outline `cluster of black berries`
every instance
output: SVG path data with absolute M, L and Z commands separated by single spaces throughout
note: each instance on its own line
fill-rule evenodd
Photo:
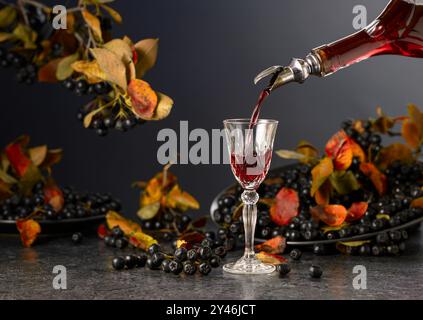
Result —
M 16 70 L 16 78 L 19 83 L 24 83 L 30 85 L 34 83 L 36 79 L 37 75 L 37 69 L 36 65 L 27 62 L 27 60 L 22 56 L 14 52 L 10 52 L 4 48 L 0 48 L 0 66 L 4 68 L 10 67 L 14 67 Z
M 177 275 L 183 272 L 187 275 L 194 275 L 197 271 L 203 275 L 207 275 L 211 272 L 212 268 L 220 267 L 221 259 L 226 256 L 226 252 L 225 248 L 221 246 L 214 249 L 208 246 L 208 242 L 204 242 L 199 246 L 195 246 L 191 249 L 188 250 L 183 247 L 176 248 L 173 255 L 166 254 L 158 244 L 154 244 L 148 248 L 148 255 L 144 253 L 138 256 L 138 257 L 142 257 L 142 263 L 133 262 L 132 260 L 138 261 L 137 260 L 137 256 L 131 255 L 124 257 L 115 257 L 112 262 L 113 269 L 120 270 L 124 268 L 130 269 L 136 266 L 142 267 L 146 266 L 151 270 L 161 270 L 166 273 L 172 273 Z
M 90 124 L 89 129 L 93 129 L 100 136 L 106 136 L 110 130 L 114 129 L 118 131 L 125 132 L 133 128 L 138 125 L 145 123 L 145 120 L 137 117 L 132 112 L 128 112 L 125 118 L 119 117 L 117 108 L 114 108 L 105 110 L 96 114 Z M 87 109 L 83 107 L 77 112 L 77 119 L 82 122 L 87 114 L 93 110 Z M 91 85 L 90 87 L 99 85 L 102 83 L 97 83 L 99 84 Z M 85 82 L 85 80 L 79 80 L 77 84 L 81 82 L 81 81 Z
M 353 120 L 347 120 L 342 123 L 341 127 L 345 132 L 345 133 L 361 146 L 364 151 L 368 150 L 374 156 L 378 154 L 382 147 L 381 148 L 382 139 L 380 135 L 372 131 L 372 126 L 370 121 L 361 121 L 361 127 L 360 132 L 356 130 L 353 126 Z
M 100 82 L 93 84 L 89 84 L 86 80 L 82 79 L 76 80 L 78 79 L 69 78 L 63 81 L 62 80 L 62 85 L 68 90 L 74 92 L 77 96 L 90 95 L 94 95 L 99 96 L 108 94 L 112 88 L 107 82 Z
M 281 277 L 285 277 L 289 272 L 290 274 L 291 268 L 288 262 L 285 262 L 278 265 L 276 265 L 276 270 L 280 276 Z M 312 265 L 309 269 L 309 273 L 310 277 L 315 278 L 319 278 L 322 276 L 323 272 L 320 266 L 314 265 Z M 296 261 L 300 260 L 302 256 L 302 252 L 297 248 L 295 248 L 291 250 L 289 255 L 292 260 Z
M 119 249 L 123 249 L 127 247 L 129 242 L 127 236 L 126 238 L 122 230 L 117 226 L 116 226 L 112 228 L 111 233 L 110 235 L 105 236 L 104 241 L 106 245 L 110 247 L 114 247 Z
M 113 198 L 110 194 L 88 193 L 77 192 L 73 188 L 67 187 L 63 188 L 62 191 L 64 198 L 64 206 L 60 212 L 56 212 L 51 205 L 45 202 L 44 191 L 44 185 L 42 181 L 35 185 L 31 196 L 23 196 L 17 193 L 1 202 L 0 205 L 0 218 L 4 220 L 15 220 L 24 218 L 36 211 L 38 211 L 37 217 L 42 220 L 59 220 L 66 219 L 83 218 L 91 216 L 104 215 L 110 210 L 121 211 L 121 205 L 119 201 Z

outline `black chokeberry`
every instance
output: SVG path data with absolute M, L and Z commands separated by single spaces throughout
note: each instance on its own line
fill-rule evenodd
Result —
M 197 251 L 194 249 L 190 249 L 189 251 L 188 249 L 187 255 L 187 259 L 191 261 L 195 261 L 197 258 Z
M 164 271 L 166 273 L 170 273 L 171 271 L 170 266 L 169 266 L 171 261 L 167 259 L 166 259 L 162 261 L 161 266 L 162 271 Z
M 74 244 L 78 244 L 81 243 L 82 239 L 82 233 L 78 232 L 76 234 L 75 232 L 72 236 L 72 241 Z
M 296 248 L 292 250 L 291 249 L 290 256 L 293 260 L 300 260 L 301 256 L 302 256 L 302 252 L 298 249 Z
M 309 273 L 312 278 L 320 278 L 322 276 L 323 272 L 320 266 L 314 265 L 312 265 L 309 270 Z
M 212 256 L 212 257 L 209 261 L 211 266 L 214 268 L 215 268 L 219 267 L 221 262 L 221 258 L 218 256 Z
M 206 246 L 205 247 L 201 247 L 199 251 L 199 257 L 203 260 L 208 260 L 212 255 L 212 249 L 210 247 Z
M 128 245 L 128 240 L 126 238 L 122 237 L 123 238 L 117 238 L 115 241 L 115 247 L 119 249 L 123 249 L 127 247 Z
M 132 255 L 128 255 L 124 257 L 125 263 L 126 268 L 131 269 L 135 267 L 136 265 L 136 258 Z
M 318 255 L 322 255 L 326 254 L 326 250 L 327 251 L 324 245 L 322 244 L 316 244 L 313 246 L 313 250 L 314 254 Z
M 220 258 L 224 258 L 226 256 L 227 252 L 224 246 L 220 246 L 214 249 L 214 254 L 220 257 Z
M 207 262 L 202 262 L 199 266 L 199 272 L 203 275 L 207 275 L 211 272 L 212 268 L 210 264 Z
M 157 244 L 153 244 L 147 249 L 149 250 L 147 250 L 150 255 L 154 255 L 152 254 L 156 253 L 160 252 L 161 249 L 159 245 Z
M 183 270 L 185 274 L 189 275 L 193 275 L 196 271 L 197 268 L 195 264 L 189 261 L 185 261 L 183 265 Z
M 169 264 L 169 268 L 172 273 L 176 275 L 180 274 L 182 272 L 183 268 L 183 266 L 181 262 L 174 260 L 172 260 Z
M 115 257 L 112 261 L 112 265 L 115 270 L 120 270 L 124 269 L 125 265 L 125 259 L 122 257 Z
M 279 274 L 280 276 L 284 276 L 288 274 L 291 270 L 290 265 L 287 263 L 283 263 L 276 266 L 276 270 Z
M 185 261 L 187 258 L 187 250 L 183 247 L 179 247 L 181 248 L 177 248 L 174 253 L 174 259 L 181 262 Z
M 140 267 L 144 267 L 146 264 L 147 259 L 147 255 L 144 253 L 139 254 L 133 255 L 135 259 L 135 266 L 139 268 Z
M 120 228 L 121 227 L 116 226 L 112 228 L 111 233 L 113 237 L 118 238 L 119 238 L 123 237 L 124 233 L 123 232 Z

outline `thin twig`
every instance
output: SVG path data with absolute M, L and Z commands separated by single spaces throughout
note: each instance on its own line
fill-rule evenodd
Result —
M 29 4 L 36 7 L 44 9 L 50 9 L 50 7 L 48 7 L 48 6 L 36 1 L 30 0 L 22 0 L 23 3 Z
M 24 0 L 17 0 L 17 3 L 20 11 L 21 11 L 24 21 L 26 25 L 29 25 L 29 21 L 26 11 L 24 7 Z

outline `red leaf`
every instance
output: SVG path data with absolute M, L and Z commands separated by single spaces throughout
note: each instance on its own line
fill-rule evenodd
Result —
M 316 206 L 311 208 L 310 211 L 313 217 L 314 218 L 321 221 L 330 226 L 338 226 L 342 224 L 345 220 L 347 216 L 347 211 L 345 207 L 341 205 L 328 205 L 326 206 Z
M 108 234 L 109 236 L 109 232 L 106 226 L 104 225 L 106 224 L 100 224 L 97 229 L 97 235 L 98 235 L 100 239 L 104 239 Z
M 257 259 L 258 259 L 264 263 L 276 265 L 280 264 L 288 262 L 287 261 L 287 259 L 281 256 L 273 254 L 270 254 L 266 252 L 263 251 L 256 254 Z
M 16 172 L 19 177 L 23 176 L 32 163 L 28 156 L 25 154 L 23 149 L 28 142 L 28 137 L 25 136 L 20 138 L 15 142 L 8 145 L 5 150 L 7 158 L 8 158 L 13 168 Z
M 56 73 L 58 65 L 62 59 L 63 58 L 58 58 L 53 60 L 52 60 L 46 64 L 41 67 L 38 71 L 38 81 L 42 82 L 53 83 L 58 82 L 58 80 L 56 76 Z
M 325 150 L 328 156 L 333 159 L 334 166 L 336 170 L 345 170 L 349 168 L 352 162 L 353 154 L 352 150 L 352 146 L 350 142 L 350 138 L 348 136 L 345 131 L 341 130 L 331 137 L 331 138 L 327 143 Z
M 274 254 L 282 254 L 284 251 L 286 247 L 286 240 L 285 238 L 281 236 L 277 236 L 263 243 L 259 244 L 255 246 L 255 249 L 259 251 L 263 251 L 267 253 Z
M 194 244 L 199 243 L 205 238 L 204 234 L 194 231 L 193 232 L 189 232 L 181 235 L 179 238 L 179 240 L 183 240 L 190 244 Z
M 191 223 L 193 227 L 198 228 L 203 228 L 207 223 L 208 219 L 205 215 L 204 217 L 201 217 L 195 220 Z
M 30 247 L 36 239 L 41 231 L 41 228 L 38 222 L 32 219 L 24 220 L 21 219 L 16 221 L 16 225 L 18 230 L 20 234 L 21 240 L 24 246 L 26 247 Z
M 64 198 L 62 190 L 53 182 L 49 182 L 44 188 L 44 197 L 45 203 L 50 204 L 56 212 L 60 212 L 62 210 L 64 203 Z
M 364 151 L 359 144 L 356 143 L 353 139 L 349 139 L 353 157 L 357 157 L 360 161 L 361 162 L 366 162 L 366 155 Z
M 354 202 L 348 210 L 346 221 L 349 222 L 353 221 L 358 220 L 365 214 L 368 208 L 368 203 L 366 202 Z
M 270 214 L 272 221 L 279 225 L 284 225 L 288 224 L 290 220 L 298 214 L 299 203 L 299 199 L 298 194 L 295 190 L 288 188 L 282 188 L 276 196 L 275 201 L 270 209 Z
M 387 187 L 387 179 L 385 175 L 381 172 L 379 170 L 373 163 L 368 162 L 366 163 L 361 163 L 360 165 L 360 169 L 363 174 L 368 177 L 369 177 L 379 194 L 379 195 L 383 195 L 386 193 Z

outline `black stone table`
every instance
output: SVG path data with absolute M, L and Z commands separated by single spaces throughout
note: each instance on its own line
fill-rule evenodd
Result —
M 108 248 L 96 238 L 84 238 L 83 243 L 77 246 L 73 245 L 69 238 L 53 239 L 40 243 L 29 249 L 22 247 L 17 237 L 7 236 L 0 236 L 0 299 L 238 299 L 423 299 L 423 235 L 419 230 L 408 242 L 407 252 L 398 257 L 349 257 L 340 255 L 319 257 L 305 253 L 301 261 L 291 264 L 292 270 L 288 277 L 281 279 L 276 274 L 264 276 L 236 276 L 223 273 L 222 268 L 214 269 L 209 276 L 176 276 L 146 269 L 135 269 L 127 271 L 114 271 L 111 267 L 111 259 L 121 251 Z M 67 269 L 67 290 L 53 290 L 52 281 L 55 276 L 52 272 L 55 265 L 64 265 Z M 353 278 L 357 275 L 352 272 L 354 265 L 364 265 L 367 270 L 367 290 L 355 290 L 352 284 Z M 309 279 L 308 269 L 311 264 L 319 264 L 324 270 L 323 278 L 317 280 Z M 225 260 L 230 260 L 241 255 L 241 250 L 232 254 Z

